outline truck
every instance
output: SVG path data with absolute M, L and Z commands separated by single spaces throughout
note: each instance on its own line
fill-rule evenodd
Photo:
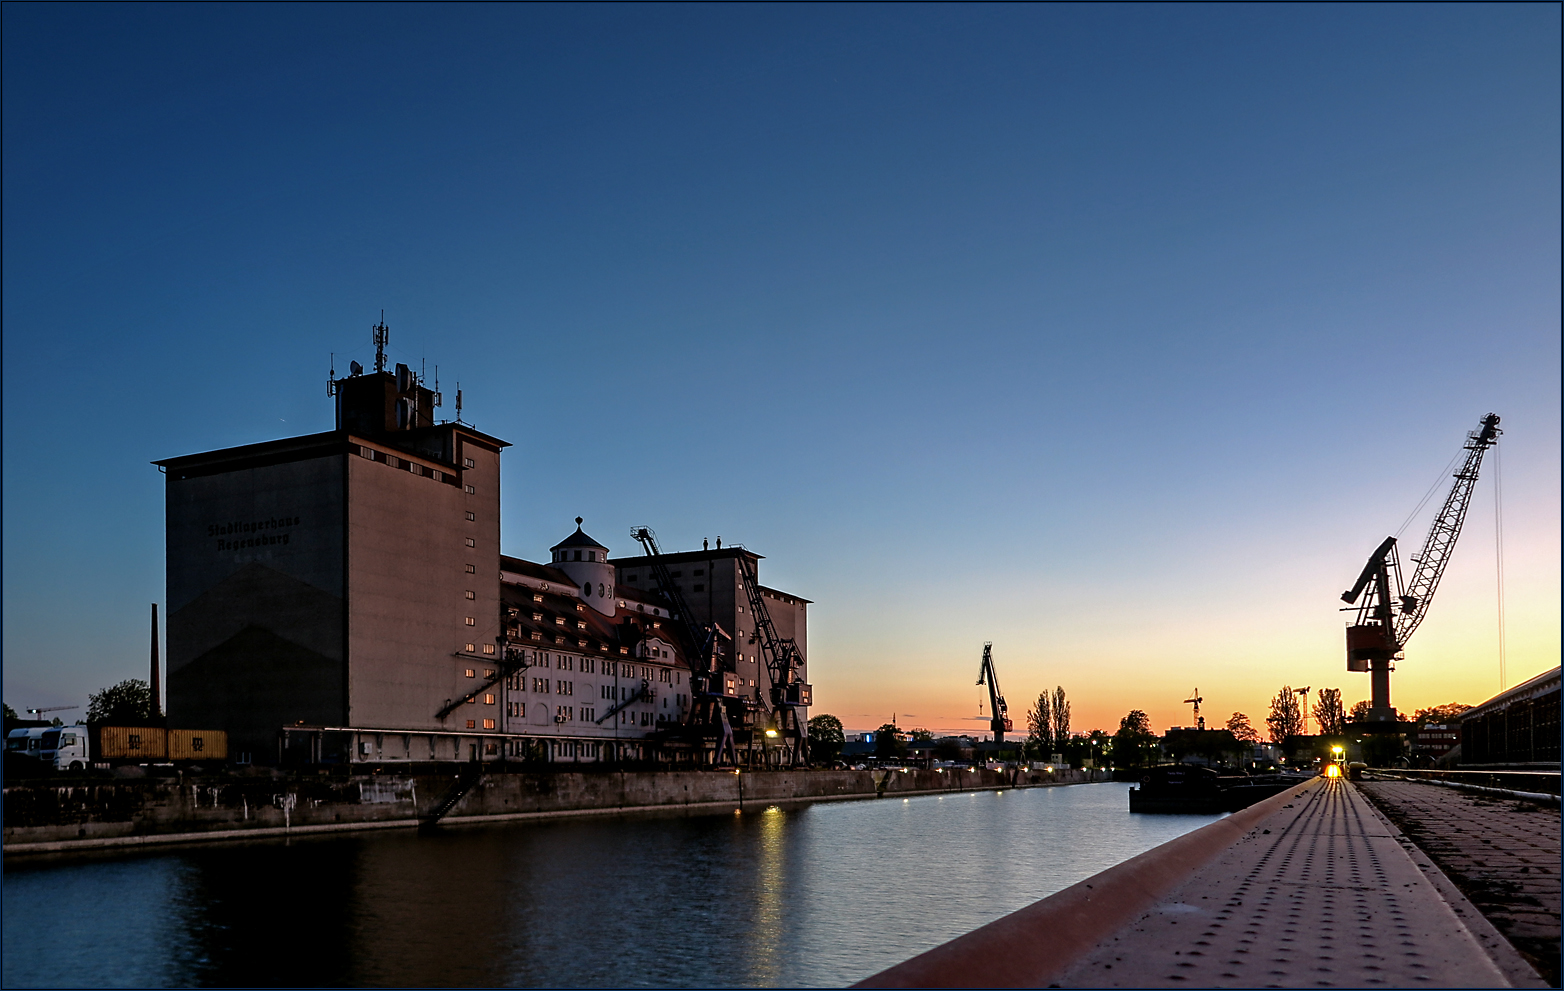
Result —
M 113 764 L 211 761 L 222 762 L 227 760 L 227 740 L 225 730 L 170 729 L 156 726 L 132 726 L 78 725 L 16 728 L 6 739 L 6 753 L 31 757 L 44 770 L 82 770 L 94 764 L 104 768 Z

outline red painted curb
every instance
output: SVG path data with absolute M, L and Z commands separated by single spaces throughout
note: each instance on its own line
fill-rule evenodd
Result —
M 1155 905 L 1164 896 L 1237 843 L 1257 825 L 1323 779 L 1315 778 L 1216 822 L 1168 842 L 1017 911 L 853 985 L 857 988 L 1043 988 L 1112 934 Z

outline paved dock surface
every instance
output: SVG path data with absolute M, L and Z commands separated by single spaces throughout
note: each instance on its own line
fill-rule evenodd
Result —
M 1449 883 L 1407 843 L 1401 832 L 1347 781 L 1320 778 L 1257 823 L 1239 841 L 1161 899 L 1156 906 L 1098 944 L 1050 983 L 1057 987 L 1359 988 L 1366 987 L 1479 987 L 1546 986 Z
M 1528 802 L 1506 800 L 1428 784 L 1387 780 L 1361 783 L 1360 787 L 1405 835 L 1424 851 L 1496 928 L 1524 954 L 1554 988 L 1560 985 L 1560 874 L 1561 850 L 1559 809 Z

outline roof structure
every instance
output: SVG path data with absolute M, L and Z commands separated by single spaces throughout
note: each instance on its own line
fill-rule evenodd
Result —
M 581 528 L 583 517 L 576 517 L 577 526 L 576 531 L 549 549 L 553 551 L 566 548 L 589 547 L 607 551 L 606 546 L 585 534 Z

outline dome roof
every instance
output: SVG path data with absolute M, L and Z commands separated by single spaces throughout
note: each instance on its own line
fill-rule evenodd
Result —
M 583 532 L 580 525 L 584 519 L 577 516 L 576 521 L 578 525 L 574 533 L 568 536 L 564 540 L 550 548 L 550 552 L 567 548 L 588 547 L 595 548 L 607 551 L 607 547 Z

